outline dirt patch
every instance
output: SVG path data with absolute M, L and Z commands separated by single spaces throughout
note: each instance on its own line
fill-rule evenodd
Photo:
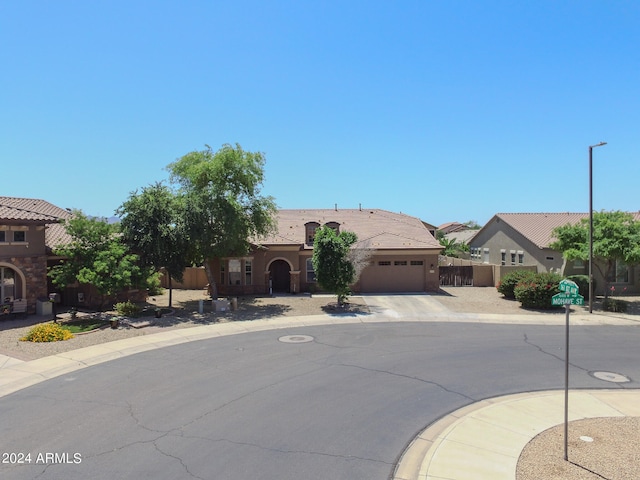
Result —
M 640 478 L 640 450 L 637 445 L 637 440 L 640 436 L 640 417 L 614 417 L 586 419 L 570 422 L 568 430 L 568 461 L 564 461 L 564 424 L 553 427 L 541 433 L 529 442 L 521 454 L 517 465 L 516 480 L 560 479 L 565 480 L 600 480 L 604 479 L 629 480 L 636 480 Z

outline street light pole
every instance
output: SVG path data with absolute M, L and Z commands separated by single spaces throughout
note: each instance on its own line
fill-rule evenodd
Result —
M 589 146 L 589 268 L 589 313 L 592 313 L 593 307 L 593 234 L 593 190 L 592 157 L 592 149 L 598 147 L 608 144 L 605 142 L 601 142 L 595 145 Z

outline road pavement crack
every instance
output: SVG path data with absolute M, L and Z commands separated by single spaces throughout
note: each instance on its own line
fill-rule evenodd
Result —
M 195 440 L 208 441 L 214 443 L 226 443 L 238 446 L 255 448 L 272 453 L 301 455 L 320 456 L 339 459 L 350 460 L 356 460 L 366 462 L 371 462 L 390 466 L 394 466 L 394 462 L 389 462 L 384 460 L 372 458 L 362 457 L 354 455 L 349 455 L 326 452 L 303 450 L 288 449 L 271 447 L 255 443 L 230 440 L 225 438 L 218 438 L 218 439 L 199 436 L 185 435 L 181 435 L 181 437 Z
M 459 396 L 472 402 L 476 402 L 478 400 L 463 393 L 448 388 L 442 384 L 431 380 L 427 380 L 419 377 L 384 370 L 365 367 L 358 365 L 340 363 L 339 366 L 354 368 L 375 373 L 380 373 L 423 383 L 435 386 L 446 392 Z
M 524 335 L 524 343 L 536 349 L 541 353 L 547 355 L 560 361 L 564 363 L 566 359 L 564 355 L 558 355 L 554 353 L 547 351 L 540 346 L 530 341 L 526 333 Z M 588 373 L 589 370 L 576 364 L 569 362 L 569 365 L 575 368 L 583 371 Z

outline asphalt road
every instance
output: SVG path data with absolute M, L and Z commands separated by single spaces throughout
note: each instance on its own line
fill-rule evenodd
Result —
M 142 353 L 77 371 L 0 398 L 0 479 L 53 479 L 212 479 L 219 480 L 254 479 L 277 480 L 310 479 L 388 479 L 401 452 L 419 430 L 447 413 L 479 400 L 509 393 L 564 388 L 564 327 L 462 323 L 417 323 L 406 322 L 308 327 L 301 331 L 264 331 L 194 342 Z M 639 328 L 602 326 L 598 327 L 571 327 L 571 388 L 640 388 Z M 592 377 L 592 371 L 610 371 L 631 377 L 632 383 L 614 384 Z M 287 344 L 278 340 L 282 335 L 313 336 L 312 342 Z M 17 463 L 20 454 L 29 456 L 30 463 Z

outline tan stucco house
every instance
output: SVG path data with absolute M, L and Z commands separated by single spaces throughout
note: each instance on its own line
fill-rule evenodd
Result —
M 548 247 L 555 240 L 552 234 L 554 228 L 568 224 L 575 224 L 590 217 L 588 213 L 498 213 L 469 241 L 471 259 L 479 262 L 496 265 L 517 266 L 535 266 L 538 272 L 556 272 L 568 275 L 588 275 L 588 263 L 577 261 L 564 264 L 563 254 Z M 640 292 L 640 266 L 619 265 L 616 269 L 616 278 L 612 279 L 611 285 L 627 288 L 627 292 Z M 604 286 L 604 281 L 599 276 L 597 269 L 593 269 L 597 294 L 604 294 L 598 287 Z M 634 214 L 636 220 L 640 220 L 640 212 Z
M 312 292 L 320 290 L 316 282 L 311 260 L 313 252 L 313 242 L 316 229 L 325 225 L 340 231 L 348 230 L 355 233 L 359 239 L 356 248 L 366 249 L 370 256 L 368 266 L 364 269 L 358 282 L 353 287 L 354 292 L 414 292 L 437 291 L 439 287 L 438 268 L 438 255 L 442 248 L 430 231 L 431 226 L 414 217 L 378 209 L 303 209 L 279 210 L 277 214 L 277 231 L 268 237 L 257 239 L 248 256 L 216 259 L 211 262 L 212 271 L 217 273 L 218 290 L 221 295 L 229 295 Z
M 64 240 L 65 232 L 59 221 L 72 217 L 70 212 L 43 200 L 11 197 L 0 197 L 0 299 L 4 305 L 26 298 L 28 313 L 35 313 L 38 299 L 47 299 L 50 289 L 48 285 L 47 269 L 52 247 Z

